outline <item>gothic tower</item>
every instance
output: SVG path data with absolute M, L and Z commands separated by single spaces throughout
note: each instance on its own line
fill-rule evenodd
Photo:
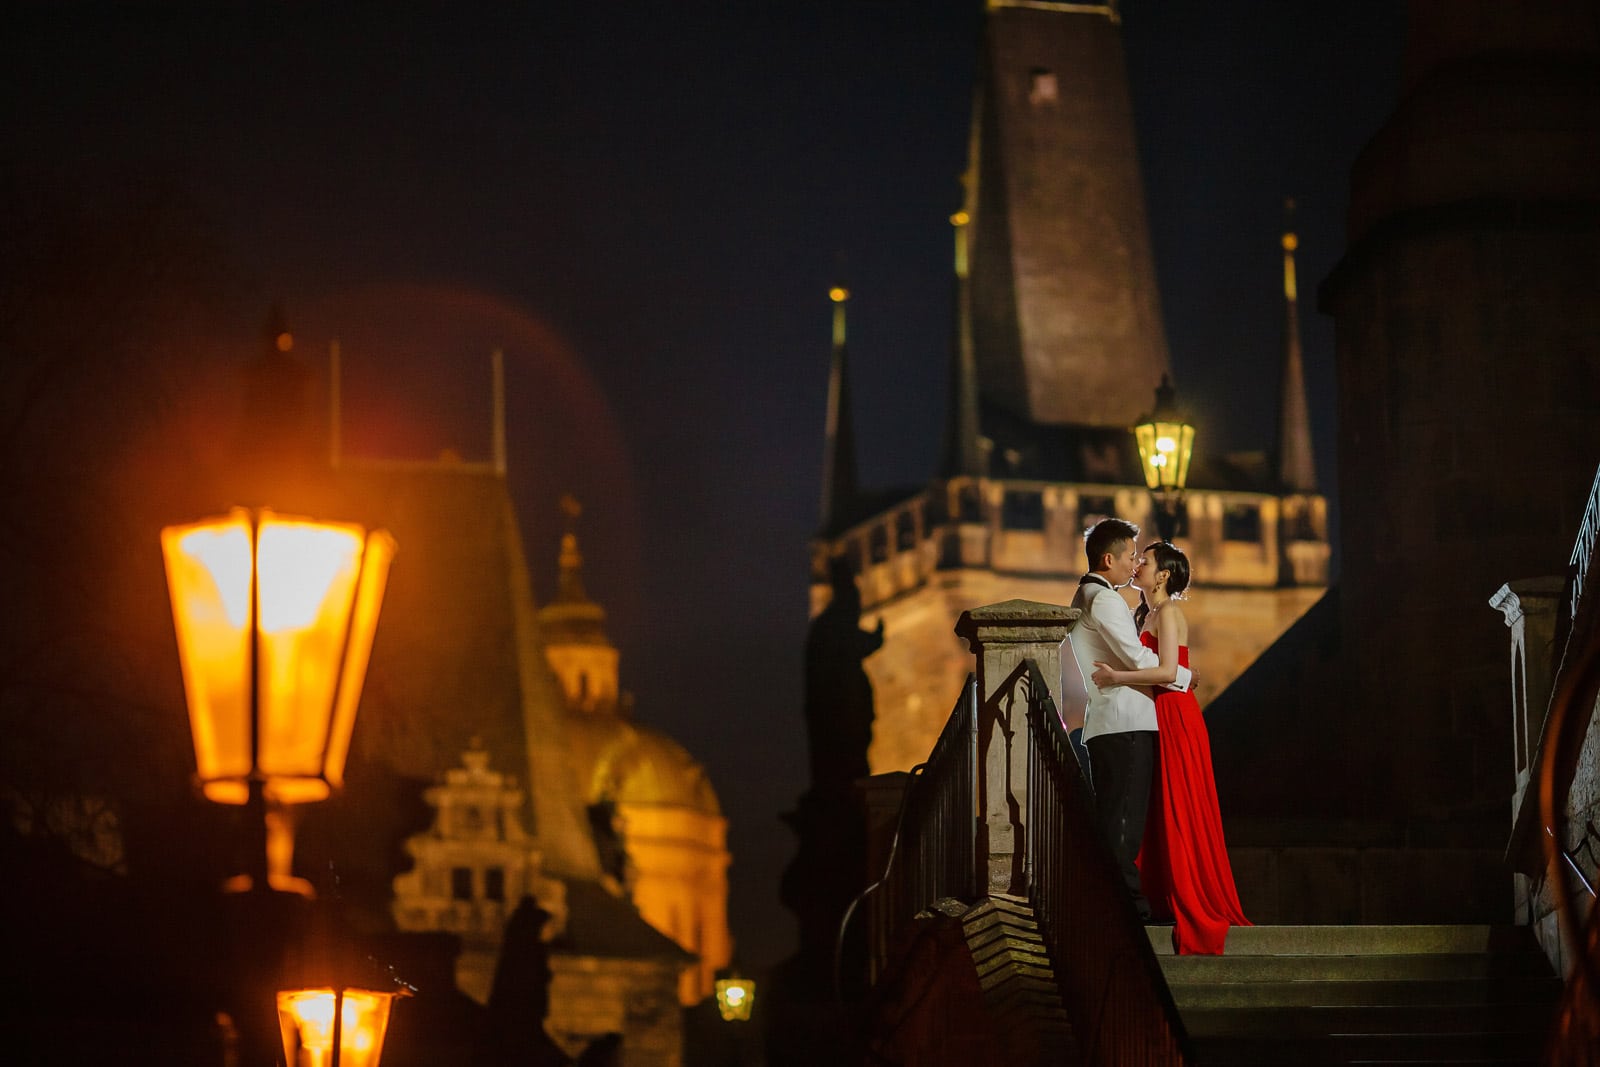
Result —
M 842 556 L 857 573 L 865 626 L 884 623 L 884 647 L 866 662 L 876 700 L 869 764 L 874 773 L 907 769 L 927 756 L 958 692 L 971 657 L 951 629 L 963 610 L 1016 597 L 1067 604 L 1083 567 L 1082 530 L 1113 514 L 1154 531 L 1154 510 L 1130 431 L 1169 368 L 1146 217 L 1116 5 L 1024 0 L 989 0 L 962 207 L 953 217 L 955 307 L 947 436 L 939 475 L 928 485 L 885 492 L 856 486 L 841 304 L 836 302 L 822 521 L 811 547 L 813 616 L 827 604 L 835 561 Z M 1190 645 L 1204 667 L 1202 701 L 1223 689 L 1326 591 L 1328 558 L 1325 502 L 1316 490 L 1292 302 L 1280 428 L 1253 457 L 1221 456 L 1198 443 L 1178 539 L 1192 560 L 1196 588 Z M 1266 457 L 1275 450 L 1285 466 L 1276 470 Z
M 1128 427 L 1148 402 L 1149 390 L 1169 368 L 1149 239 L 1120 32 L 1114 5 L 990 0 L 967 197 L 971 271 L 968 322 L 980 385 L 980 404 L 1033 423 Z

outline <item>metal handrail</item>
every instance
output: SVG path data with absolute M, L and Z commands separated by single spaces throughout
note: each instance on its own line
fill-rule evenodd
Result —
M 1091 794 L 1048 687 L 1036 663 L 1027 661 L 1029 758 L 1026 839 L 1028 897 L 1057 977 L 1065 1009 L 1088 1062 L 1176 1066 L 1193 1060 L 1190 1042 L 1152 947 L 1093 814 Z
M 970 673 L 928 760 L 915 766 L 902 798 L 882 875 L 852 900 L 841 918 L 833 955 L 835 995 L 840 995 L 840 972 L 845 936 L 855 911 L 863 901 L 875 896 L 869 928 L 873 939 L 869 950 L 870 978 L 876 982 L 900 933 L 917 913 L 940 898 L 975 899 L 977 882 L 977 682 Z M 902 853 L 909 853 L 917 865 L 907 870 Z M 901 850 L 902 839 L 909 837 L 907 849 Z

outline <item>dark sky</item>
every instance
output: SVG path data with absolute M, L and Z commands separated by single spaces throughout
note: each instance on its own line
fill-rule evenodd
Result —
M 23 172 L 169 185 L 213 225 L 233 272 L 238 337 L 256 337 L 271 301 L 284 300 L 303 352 L 316 355 L 337 335 L 345 348 L 351 450 L 428 456 L 448 446 L 476 459 L 487 454 L 488 347 L 507 349 L 511 474 L 542 598 L 552 588 L 559 492 L 580 496 L 590 591 L 607 606 L 639 720 L 673 734 L 706 764 L 731 822 L 733 921 L 746 965 L 764 965 L 788 951 L 794 927 L 776 903 L 776 879 L 793 848 L 777 817 L 804 788 L 799 656 L 806 615 L 806 540 L 816 521 L 830 321 L 827 287 L 848 284 L 862 475 L 869 484 L 915 484 L 930 475 L 938 452 L 951 315 L 949 215 L 958 207 L 982 11 L 980 0 L 779 0 L 763 4 L 55 4 L 13 7 L 0 49 L 5 165 Z M 1256 449 L 1269 445 L 1282 332 L 1278 241 L 1284 195 L 1299 198 L 1304 335 L 1322 484 L 1334 489 L 1332 327 L 1314 313 L 1314 287 L 1340 255 L 1349 165 L 1393 104 L 1404 20 L 1398 0 L 1263 3 L 1258 0 L 1126 0 L 1124 32 L 1168 335 L 1179 393 L 1200 422 L 1199 448 Z

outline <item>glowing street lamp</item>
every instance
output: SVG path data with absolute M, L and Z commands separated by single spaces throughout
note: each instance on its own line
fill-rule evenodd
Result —
M 1176 505 L 1186 485 L 1194 445 L 1195 429 L 1176 408 L 1174 389 L 1165 373 L 1155 391 L 1155 408 L 1133 427 L 1145 481 L 1155 500 L 1158 531 L 1163 540 L 1171 541 L 1176 534 Z
M 755 996 L 755 982 L 734 973 L 725 978 L 718 979 L 714 985 L 717 1004 L 722 1018 L 726 1021 L 746 1021 L 750 1020 Z
M 293 840 L 281 806 L 323 799 L 340 785 L 395 541 L 385 531 L 368 532 L 358 525 L 314 521 L 237 508 L 229 516 L 163 529 L 162 542 L 200 783 L 206 797 L 221 804 L 249 804 L 260 809 L 268 837 L 265 849 L 253 858 L 254 872 L 230 883 L 236 888 L 271 886 L 310 895 L 309 885 L 291 875 Z
M 357 988 L 326 987 L 282 991 L 277 994 L 277 1004 L 284 1051 L 284 1062 L 290 1067 L 378 1067 L 389 1021 L 392 1004 L 400 991 L 382 992 Z

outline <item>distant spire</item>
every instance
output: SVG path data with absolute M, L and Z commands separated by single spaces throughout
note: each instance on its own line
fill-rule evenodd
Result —
M 954 230 L 955 302 L 955 322 L 949 391 L 949 412 L 946 435 L 946 451 L 942 474 L 947 477 L 982 475 L 979 441 L 976 364 L 973 351 L 969 290 L 970 212 L 963 210 L 952 215 L 950 220 Z
M 566 604 L 590 603 L 582 578 L 583 559 L 578 543 L 576 528 L 578 519 L 582 512 L 581 504 L 571 493 L 561 496 L 560 507 L 566 524 L 560 544 L 558 589 L 555 603 Z
M 336 338 L 329 342 L 329 395 L 328 414 L 329 462 L 331 467 L 338 468 L 342 458 L 342 355 L 340 343 Z
M 828 391 L 820 530 L 833 533 L 836 526 L 853 512 L 858 490 L 858 480 L 846 356 L 846 307 L 850 294 L 842 287 L 833 287 L 828 294 L 834 305 L 832 356 Z
M 249 461 L 269 461 L 281 467 L 301 466 L 313 458 L 313 444 L 320 441 L 320 420 L 312 406 L 313 374 L 294 353 L 294 341 L 281 303 L 274 303 L 269 310 L 257 356 L 245 366 L 242 420 L 240 428 L 239 456 Z
M 1285 343 L 1278 440 L 1278 476 L 1283 489 L 1293 492 L 1314 492 L 1317 488 L 1298 322 L 1297 289 L 1295 253 L 1299 243 L 1293 227 L 1294 200 L 1290 198 L 1285 200 L 1285 227 L 1282 239 L 1286 317 L 1285 324 Z
M 494 348 L 491 357 L 492 393 L 491 431 L 492 441 L 492 461 L 496 473 L 502 476 L 506 474 L 506 438 L 505 415 L 504 362 L 503 349 Z M 570 497 L 563 497 L 563 507 L 565 502 Z

